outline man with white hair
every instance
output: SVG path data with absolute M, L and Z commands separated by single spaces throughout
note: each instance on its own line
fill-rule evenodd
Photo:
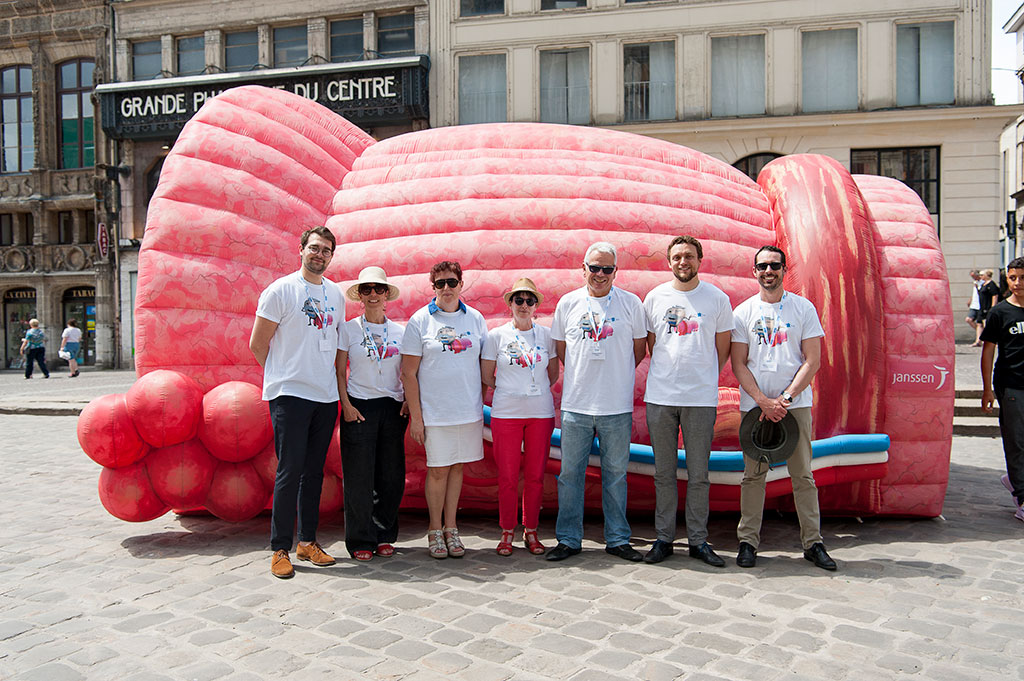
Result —
M 596 242 L 586 250 L 583 265 L 584 286 L 563 296 L 556 307 L 551 334 L 564 369 L 561 420 L 561 469 L 558 478 L 559 508 L 555 531 L 558 545 L 547 554 L 546 560 L 560 561 L 580 552 L 583 532 L 584 491 L 586 470 L 595 437 L 601 462 L 602 498 L 606 552 L 635 563 L 643 557 L 630 544 L 631 530 L 626 517 L 627 487 L 626 477 L 632 422 L 635 369 L 646 354 L 646 320 L 640 299 L 636 295 L 613 286 L 617 270 L 616 248 L 608 242 Z

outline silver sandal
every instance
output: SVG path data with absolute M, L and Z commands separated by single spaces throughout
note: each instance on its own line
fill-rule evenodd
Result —
M 465 553 L 465 548 L 459 536 L 459 532 L 457 528 L 444 528 L 443 534 L 447 549 L 448 556 L 455 558 L 461 558 Z
M 449 551 L 445 542 L 444 532 L 441 530 L 430 530 L 427 534 L 429 555 L 434 558 L 439 559 L 446 559 L 449 555 Z

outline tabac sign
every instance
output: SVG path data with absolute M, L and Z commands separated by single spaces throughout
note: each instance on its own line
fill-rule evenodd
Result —
M 207 100 L 232 87 L 253 84 L 282 89 L 318 102 L 358 125 L 397 124 L 428 117 L 427 60 L 425 56 L 410 57 L 314 66 L 105 84 L 95 88 L 100 102 L 103 129 L 109 137 L 120 139 L 168 139 L 174 137 Z

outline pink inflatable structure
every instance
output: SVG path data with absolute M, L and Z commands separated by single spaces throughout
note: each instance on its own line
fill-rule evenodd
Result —
M 518 277 L 528 275 L 546 295 L 538 317 L 548 324 L 558 297 L 582 285 L 580 261 L 588 243 L 606 239 L 619 248 L 618 285 L 641 296 L 670 277 L 663 252 L 670 238 L 681 233 L 694 234 L 705 244 L 701 276 L 725 290 L 734 306 L 758 290 L 750 271 L 755 251 L 764 244 L 779 244 L 790 256 L 787 287 L 815 303 L 824 324 L 823 366 L 815 380 L 815 472 L 824 513 L 934 516 L 940 513 L 947 483 L 953 402 L 952 313 L 943 258 L 929 215 L 915 193 L 897 180 L 851 175 L 836 161 L 819 155 L 793 155 L 770 162 L 755 183 L 727 164 L 676 144 L 611 130 L 541 124 L 493 124 L 426 130 L 378 142 L 314 102 L 278 90 L 242 86 L 210 100 L 186 126 L 164 164 L 142 245 L 136 306 L 137 382 L 127 394 L 106 396 L 91 403 L 79 420 L 80 445 L 101 466 L 99 499 L 114 516 L 131 521 L 149 520 L 168 511 L 204 508 L 226 520 L 244 520 L 268 506 L 276 463 L 266 405 L 258 398 L 262 375 L 247 346 L 259 292 L 274 279 L 297 268 L 298 234 L 310 225 L 327 224 L 339 241 L 329 278 L 350 281 L 367 265 L 382 265 L 403 293 L 388 309 L 389 317 L 404 321 L 431 297 L 427 272 L 440 259 L 458 259 L 465 269 L 464 297 L 496 326 L 508 316 L 501 294 Z M 728 366 L 721 378 L 719 414 L 712 465 L 713 508 L 738 509 L 738 385 Z M 629 487 L 631 509 L 653 508 L 652 466 L 644 413 L 647 360 L 638 368 Z M 467 467 L 463 504 L 484 510 L 496 507 L 496 471 L 488 449 L 485 460 Z M 322 511 L 338 510 L 342 503 L 340 452 L 336 434 L 326 467 Z M 406 506 L 423 506 L 424 454 L 408 439 Z M 768 503 L 788 509 L 791 489 L 784 465 L 769 474 Z M 556 506 L 554 478 L 559 466 L 556 429 L 544 505 Z M 588 484 L 587 505 L 600 508 L 599 468 L 594 466 Z M 685 494 L 685 451 L 680 452 L 679 481 Z M 351 302 L 347 319 L 359 313 Z

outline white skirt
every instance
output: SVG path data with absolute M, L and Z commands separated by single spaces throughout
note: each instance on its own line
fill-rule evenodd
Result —
M 428 467 L 443 467 L 455 464 L 475 462 L 483 459 L 483 419 L 472 423 L 446 426 L 425 426 L 425 448 Z

